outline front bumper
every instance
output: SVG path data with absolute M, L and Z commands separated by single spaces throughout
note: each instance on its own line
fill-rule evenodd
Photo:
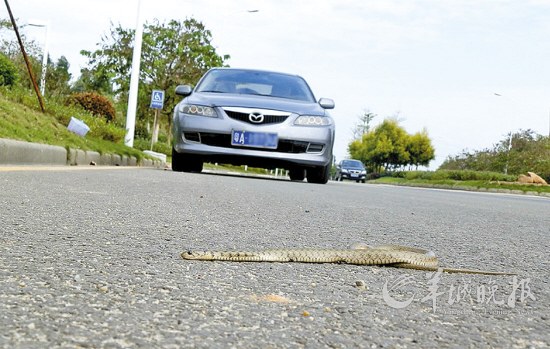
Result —
M 342 179 L 355 180 L 363 180 L 366 178 L 366 174 L 362 174 L 361 172 L 352 170 L 352 171 L 345 172 L 341 172 L 341 174 L 340 174 Z
M 219 109 L 220 118 L 213 118 L 198 116 L 192 116 L 176 112 L 173 125 L 173 147 L 176 152 L 198 155 L 206 162 L 215 162 L 269 168 L 290 168 L 295 166 L 310 167 L 328 166 L 331 162 L 334 137 L 334 125 L 318 127 L 298 126 L 292 124 L 298 115 L 292 114 L 284 121 L 279 123 L 256 125 L 230 118 Z M 251 132 L 278 133 L 278 144 L 276 149 L 240 147 L 231 144 L 231 134 L 232 130 Z

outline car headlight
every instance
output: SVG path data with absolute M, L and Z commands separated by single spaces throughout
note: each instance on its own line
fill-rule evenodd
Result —
M 361 171 L 361 175 L 366 175 L 366 170 L 362 170 L 364 171 Z
M 342 169 L 341 172 L 343 173 L 347 173 L 350 172 L 346 169 Z
M 303 126 L 327 126 L 331 124 L 331 122 L 330 118 L 321 116 L 314 116 L 300 115 L 296 120 L 294 124 L 296 125 Z
M 215 109 L 211 107 L 191 104 L 181 104 L 178 110 L 182 113 L 190 115 L 202 116 L 211 117 L 216 117 L 218 116 Z

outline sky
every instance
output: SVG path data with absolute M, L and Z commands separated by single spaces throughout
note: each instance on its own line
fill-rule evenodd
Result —
M 409 134 L 426 129 L 436 151 L 436 159 L 430 163 L 429 170 L 435 170 L 448 157 L 468 151 L 490 148 L 511 132 L 529 129 L 543 135 L 550 134 L 550 0 L 232 0 L 141 0 L 141 14 L 144 21 L 198 19 L 210 30 L 218 54 L 232 56 L 228 63 L 231 67 L 267 69 L 301 75 L 308 81 L 316 97 L 332 98 L 337 106 L 331 112 L 336 124 L 335 155 L 338 161 L 348 156 L 347 147 L 353 137 L 353 129 L 365 111 L 377 114 L 371 125 L 375 126 L 388 117 L 395 117 Z M 32 22 L 49 22 L 48 49 L 50 57 L 55 61 L 64 55 L 68 60 L 75 78 L 87 62 L 80 54 L 81 50 L 95 50 L 103 35 L 108 34 L 111 23 L 132 29 L 136 27 L 139 0 L 9 0 L 12 11 L 21 24 Z M 45 40 L 45 28 L 27 26 L 20 30 L 41 45 Z M 0 17 L 8 18 L 5 6 L 0 6 Z

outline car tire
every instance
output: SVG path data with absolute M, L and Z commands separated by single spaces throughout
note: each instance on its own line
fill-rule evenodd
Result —
M 289 171 L 288 175 L 289 175 L 291 181 L 303 181 L 305 177 L 305 170 L 302 168 L 290 168 Z
M 322 184 L 326 184 L 328 181 L 330 174 L 330 166 L 324 166 L 306 170 L 307 171 L 307 181 L 310 183 Z
M 187 154 L 179 153 L 172 148 L 172 170 L 178 172 L 196 172 L 200 173 L 203 169 L 203 161 L 198 156 Z

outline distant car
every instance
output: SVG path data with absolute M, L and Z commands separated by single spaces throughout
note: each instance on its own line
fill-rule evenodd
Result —
M 215 68 L 208 71 L 199 81 L 194 89 L 187 85 L 181 85 L 176 88 L 176 94 L 185 97 L 175 108 L 172 126 L 173 139 L 172 160 L 173 171 L 194 172 L 202 172 L 204 162 L 216 162 L 225 164 L 242 165 L 271 169 L 283 168 L 288 170 L 290 179 L 324 184 L 328 181 L 333 153 L 335 129 L 333 120 L 326 110 L 334 108 L 334 101 L 323 97 L 317 101 L 305 80 L 300 76 L 260 70 L 225 68 Z
M 347 159 L 349 160 L 343 160 L 338 164 L 336 168 L 336 172 L 334 178 L 338 181 L 342 181 L 345 179 L 354 180 L 357 182 L 361 182 L 365 183 L 366 179 L 366 174 L 367 172 L 362 162 L 357 160 Z

